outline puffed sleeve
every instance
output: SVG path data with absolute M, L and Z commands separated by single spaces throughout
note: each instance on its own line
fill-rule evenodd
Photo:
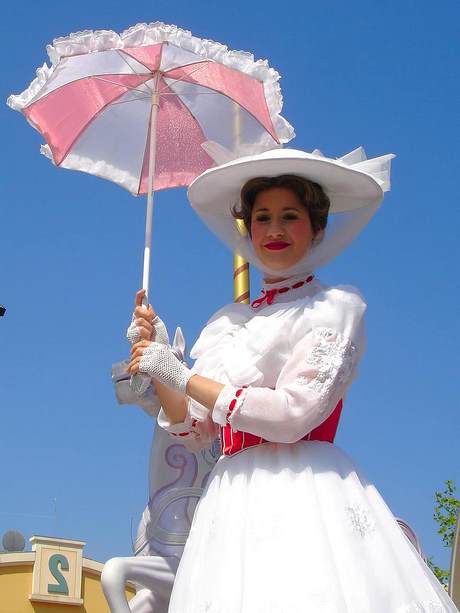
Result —
M 357 363 L 363 352 L 364 344 L 363 316 L 366 308 L 364 301 L 354 288 L 336 288 L 324 290 L 308 305 L 291 332 L 293 339 L 292 352 L 279 373 L 274 389 L 263 387 L 236 387 L 228 385 L 223 388 L 215 404 L 212 415 L 213 420 L 220 425 L 230 424 L 233 430 L 247 432 L 273 442 L 290 443 L 298 441 L 328 418 L 341 398 L 343 398 L 354 376 Z

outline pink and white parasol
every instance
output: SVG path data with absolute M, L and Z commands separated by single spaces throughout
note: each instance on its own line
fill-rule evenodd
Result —
M 83 171 L 115 182 L 135 195 L 148 193 L 143 287 L 148 290 L 153 192 L 177 186 L 186 186 L 197 176 L 215 163 L 209 152 L 228 151 L 232 158 L 278 147 L 293 138 L 294 130 L 280 115 L 282 99 L 278 82 L 279 74 L 264 61 L 255 61 L 251 54 L 229 50 L 221 44 L 197 38 L 175 26 L 157 23 L 138 24 L 119 34 L 112 31 L 85 31 L 54 40 L 47 48 L 51 66 L 44 65 L 37 70 L 37 77 L 22 94 L 8 97 L 8 105 L 23 113 L 27 119 L 44 137 L 47 143 L 41 150 L 59 167 Z

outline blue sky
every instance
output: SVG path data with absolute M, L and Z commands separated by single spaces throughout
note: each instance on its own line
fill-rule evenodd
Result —
M 161 20 L 267 59 L 281 72 L 285 116 L 298 132 L 292 147 L 339 156 L 362 144 L 371 156 L 394 152 L 393 189 L 371 224 L 347 252 L 317 275 L 325 282 L 355 284 L 368 300 L 368 346 L 359 377 L 347 399 L 337 441 L 376 484 L 394 513 L 412 523 L 427 552 L 443 564 L 449 564 L 432 518 L 434 492 L 450 477 L 460 486 L 458 394 L 459 291 L 458 128 L 459 79 L 458 70 L 458 3 L 451 0 L 437 5 L 409 0 L 330 2 L 200 2 L 83 0 L 78 3 L 7 3 L 1 25 L 4 53 L 1 98 L 23 91 L 46 58 L 45 47 L 53 38 L 84 29 L 124 29 L 138 22 Z M 138 408 L 117 406 L 110 381 L 110 365 L 127 355 L 125 336 L 135 290 L 140 286 L 145 200 L 135 198 L 114 184 L 83 174 L 57 169 L 38 152 L 42 139 L 21 116 L 4 106 L 0 106 L 2 141 L 0 302 L 9 309 L 0 323 L 0 460 L 0 534 L 12 527 L 26 534 L 50 534 L 86 540 L 85 555 L 104 561 L 114 555 L 130 555 L 131 520 L 135 529 L 147 496 L 147 463 L 153 424 Z M 188 206 L 184 189 L 159 193 L 155 214 L 151 301 L 172 330 L 180 323 L 191 346 L 204 322 L 219 306 L 232 300 L 231 254 L 209 233 Z M 256 293 L 259 279 L 255 272 L 251 282 Z

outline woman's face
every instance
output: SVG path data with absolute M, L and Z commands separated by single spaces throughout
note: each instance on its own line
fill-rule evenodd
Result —
M 311 247 L 314 236 L 308 212 L 295 193 L 288 188 L 278 187 L 273 187 L 259 193 L 256 197 L 251 216 L 251 238 L 255 251 L 262 263 L 274 270 L 281 272 L 297 263 Z

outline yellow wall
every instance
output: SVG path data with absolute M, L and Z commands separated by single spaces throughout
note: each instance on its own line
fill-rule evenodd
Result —
M 0 613 L 110 613 L 109 609 L 102 591 L 99 575 L 83 570 L 82 587 L 82 596 L 85 605 L 77 606 L 65 605 L 56 603 L 51 604 L 28 601 L 32 586 L 32 564 L 0 566 Z M 126 592 L 128 599 L 134 595 L 134 590 L 128 588 Z

